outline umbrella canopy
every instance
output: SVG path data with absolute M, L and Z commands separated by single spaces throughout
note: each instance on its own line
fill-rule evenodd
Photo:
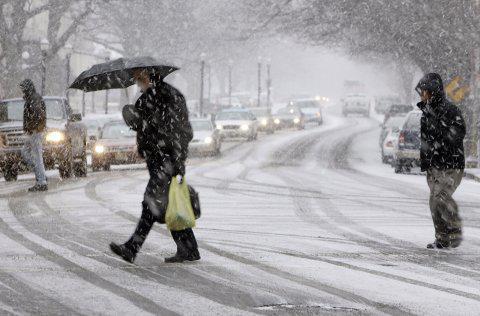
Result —
M 179 69 L 179 68 L 169 64 L 160 62 L 151 57 L 136 57 L 134 58 L 121 58 L 92 66 L 91 68 L 81 73 L 70 86 L 69 88 L 79 89 L 88 92 L 110 89 L 114 89 L 127 88 L 135 83 L 133 76 L 134 70 L 141 69 L 146 69 L 158 75 L 163 78 L 172 72 Z

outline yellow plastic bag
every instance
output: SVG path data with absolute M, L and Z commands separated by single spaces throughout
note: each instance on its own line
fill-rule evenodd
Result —
M 174 231 L 178 231 L 195 227 L 195 218 L 190 198 L 188 187 L 184 177 L 182 183 L 179 183 L 176 177 L 173 177 L 169 189 L 169 199 L 165 218 L 165 222 L 169 230 Z

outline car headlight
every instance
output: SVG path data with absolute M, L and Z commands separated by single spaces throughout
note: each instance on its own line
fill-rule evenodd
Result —
M 45 138 L 47 142 L 58 143 L 64 140 L 65 138 L 64 134 L 62 132 L 58 131 L 53 131 L 48 133 L 47 132 L 46 138 Z
M 300 119 L 298 118 L 294 118 L 293 120 L 294 124 L 298 124 L 300 121 Z
M 267 119 L 262 119 L 261 122 L 262 125 L 265 126 L 266 126 L 268 122 Z
M 101 154 L 105 152 L 105 147 L 102 145 L 96 145 L 95 148 L 95 152 L 99 154 Z
M 213 141 L 212 137 L 206 137 L 204 141 L 206 144 L 211 144 Z
M 240 127 L 242 131 L 248 131 L 249 129 L 249 125 L 245 124 L 242 124 L 244 125 L 240 125 L 242 126 Z
M 218 130 L 222 130 L 223 128 L 223 126 L 222 125 L 218 125 L 217 123 L 216 127 Z
M 320 111 L 319 113 L 318 111 L 316 114 L 317 117 L 320 117 L 321 115 Z
M 280 124 L 280 120 L 278 118 L 274 120 L 274 122 L 276 125 Z

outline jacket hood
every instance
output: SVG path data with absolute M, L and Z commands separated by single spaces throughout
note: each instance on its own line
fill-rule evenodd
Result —
M 36 90 L 32 80 L 28 79 L 25 79 L 20 83 L 20 87 L 25 97 L 25 98 L 29 98 L 35 94 L 36 92 Z
M 443 84 L 443 82 L 440 75 L 436 73 L 428 73 L 421 78 L 416 87 L 417 90 L 426 91 L 430 92 L 431 93 L 434 100 L 442 100 L 445 98 L 445 94 Z

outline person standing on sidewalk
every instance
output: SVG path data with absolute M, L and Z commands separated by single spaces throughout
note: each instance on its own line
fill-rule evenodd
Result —
M 46 109 L 45 104 L 41 96 L 37 93 L 33 82 L 29 79 L 25 79 L 19 84 L 25 101 L 23 115 L 23 128 L 25 135 L 25 143 L 22 152 L 22 157 L 27 164 L 34 169 L 36 184 L 27 190 L 31 192 L 40 191 L 47 191 L 48 189 L 43 158 L 43 150 L 42 146 L 43 138 L 43 133 L 46 128 Z
M 421 149 L 420 153 L 421 169 L 427 173 L 427 180 L 430 190 L 430 197 L 429 201 L 431 213 L 435 229 L 435 241 L 426 246 L 431 249 L 452 248 L 458 247 L 462 241 L 462 223 L 457 205 L 452 196 L 462 180 L 465 164 L 463 140 L 466 133 L 466 127 L 460 109 L 446 99 L 441 76 L 435 73 L 428 73 L 418 83 L 415 90 L 419 93 L 421 100 L 417 105 L 423 113 L 421 119 Z
M 139 98 L 134 107 L 125 106 L 123 112 L 126 123 L 137 132 L 137 143 L 139 155 L 145 158 L 150 177 L 144 195 L 144 199 L 142 203 L 142 214 L 135 231 L 129 240 L 123 244 L 111 243 L 110 247 L 113 252 L 129 262 L 133 262 L 155 222 L 165 223 L 165 216 L 168 203 L 168 193 L 172 177 L 185 175 L 185 163 L 188 153 L 188 145 L 193 137 L 193 131 L 188 118 L 188 112 L 185 99 L 181 93 L 173 87 L 163 81 L 160 77 L 145 70 L 136 70 L 134 77 L 143 94 Z M 196 239 L 191 228 L 180 231 L 170 231 L 178 250 L 174 256 L 164 260 L 168 263 L 199 260 L 200 256 Z

